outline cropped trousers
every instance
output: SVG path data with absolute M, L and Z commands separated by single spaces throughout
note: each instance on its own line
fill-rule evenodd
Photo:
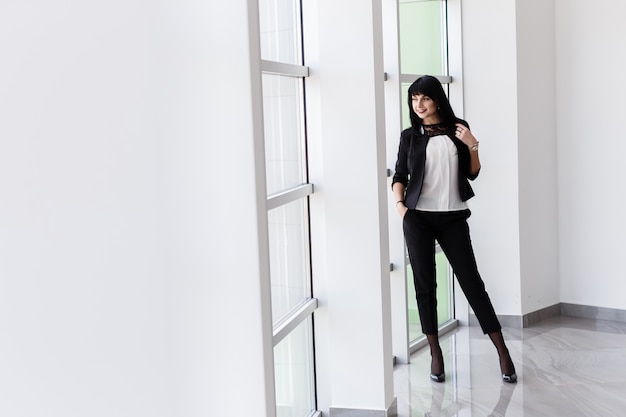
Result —
M 410 209 L 405 215 L 403 221 L 403 229 L 409 257 L 412 269 L 418 307 L 423 333 L 427 335 L 437 334 L 438 329 L 436 289 L 435 240 L 439 243 L 451 266 L 459 284 L 478 320 L 484 334 L 500 331 L 501 326 L 477 268 L 474 252 L 471 242 L 467 220 L 472 212 L 468 210 L 445 212 L 429 212 Z

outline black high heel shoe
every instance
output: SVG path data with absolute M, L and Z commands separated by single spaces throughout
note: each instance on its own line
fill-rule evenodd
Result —
M 444 382 L 445 380 L 445 373 L 443 363 L 443 356 L 441 356 L 441 371 L 440 373 L 436 373 L 432 371 L 433 366 L 432 361 L 432 357 L 431 360 L 431 368 L 430 379 L 435 382 Z
M 444 382 L 445 380 L 445 372 L 443 372 L 439 374 L 430 373 L 430 379 L 435 382 Z
M 516 383 L 518 378 L 515 369 L 515 367 L 507 349 L 506 349 L 504 354 L 499 354 L 502 377 L 503 382 L 512 383 Z M 504 367 L 502 361 L 503 357 L 505 360 Z M 510 373 L 506 373 L 505 369 L 509 370 Z
M 511 374 L 502 374 L 502 379 L 504 382 L 511 383 L 516 383 L 517 381 L 517 376 L 515 372 Z
M 499 330 L 488 334 L 497 350 L 500 361 L 500 366 L 502 374 L 502 381 L 509 383 L 513 383 L 517 382 L 517 376 L 515 372 L 515 368 L 503 338 L 502 332 L 503 331 Z M 512 373 L 506 373 L 503 368 L 512 369 Z M 504 361 L 504 367 L 503 364 L 503 359 Z

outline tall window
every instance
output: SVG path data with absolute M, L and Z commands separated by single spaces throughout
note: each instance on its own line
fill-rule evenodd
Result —
M 429 74 L 438 77 L 445 87 L 451 82 L 448 72 L 447 25 L 447 4 L 445 0 L 398 0 L 399 18 L 400 50 L 400 64 L 402 88 L 401 99 L 403 127 L 408 127 L 410 122 L 406 100 L 409 85 L 421 75 Z M 437 244 L 436 248 L 438 316 L 440 327 L 454 320 L 452 272 L 445 256 Z M 410 344 L 414 345 L 418 342 L 422 335 L 413 282 L 412 271 L 407 259 L 407 288 L 409 328 L 409 336 Z
M 302 48 L 301 10 L 299 0 L 259 0 L 261 43 L 263 101 L 268 209 L 271 288 L 277 416 L 308 416 L 316 409 L 314 388 L 312 314 L 318 304 L 312 297 L 309 240 L 308 197 L 314 188 L 308 182 L 306 151 L 306 137 L 304 111 L 304 80 L 308 73 L 308 68 L 304 66 Z

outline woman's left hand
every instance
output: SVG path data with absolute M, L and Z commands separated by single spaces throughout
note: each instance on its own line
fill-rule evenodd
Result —
M 474 146 L 478 142 L 470 130 L 464 125 L 460 123 L 456 123 L 455 136 L 463 142 L 466 146 L 470 147 Z

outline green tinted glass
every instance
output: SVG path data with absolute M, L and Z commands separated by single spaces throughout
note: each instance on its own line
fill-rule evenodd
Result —
M 445 75 L 445 43 L 445 3 L 440 0 L 399 0 L 399 22 L 401 74 L 420 74 Z

